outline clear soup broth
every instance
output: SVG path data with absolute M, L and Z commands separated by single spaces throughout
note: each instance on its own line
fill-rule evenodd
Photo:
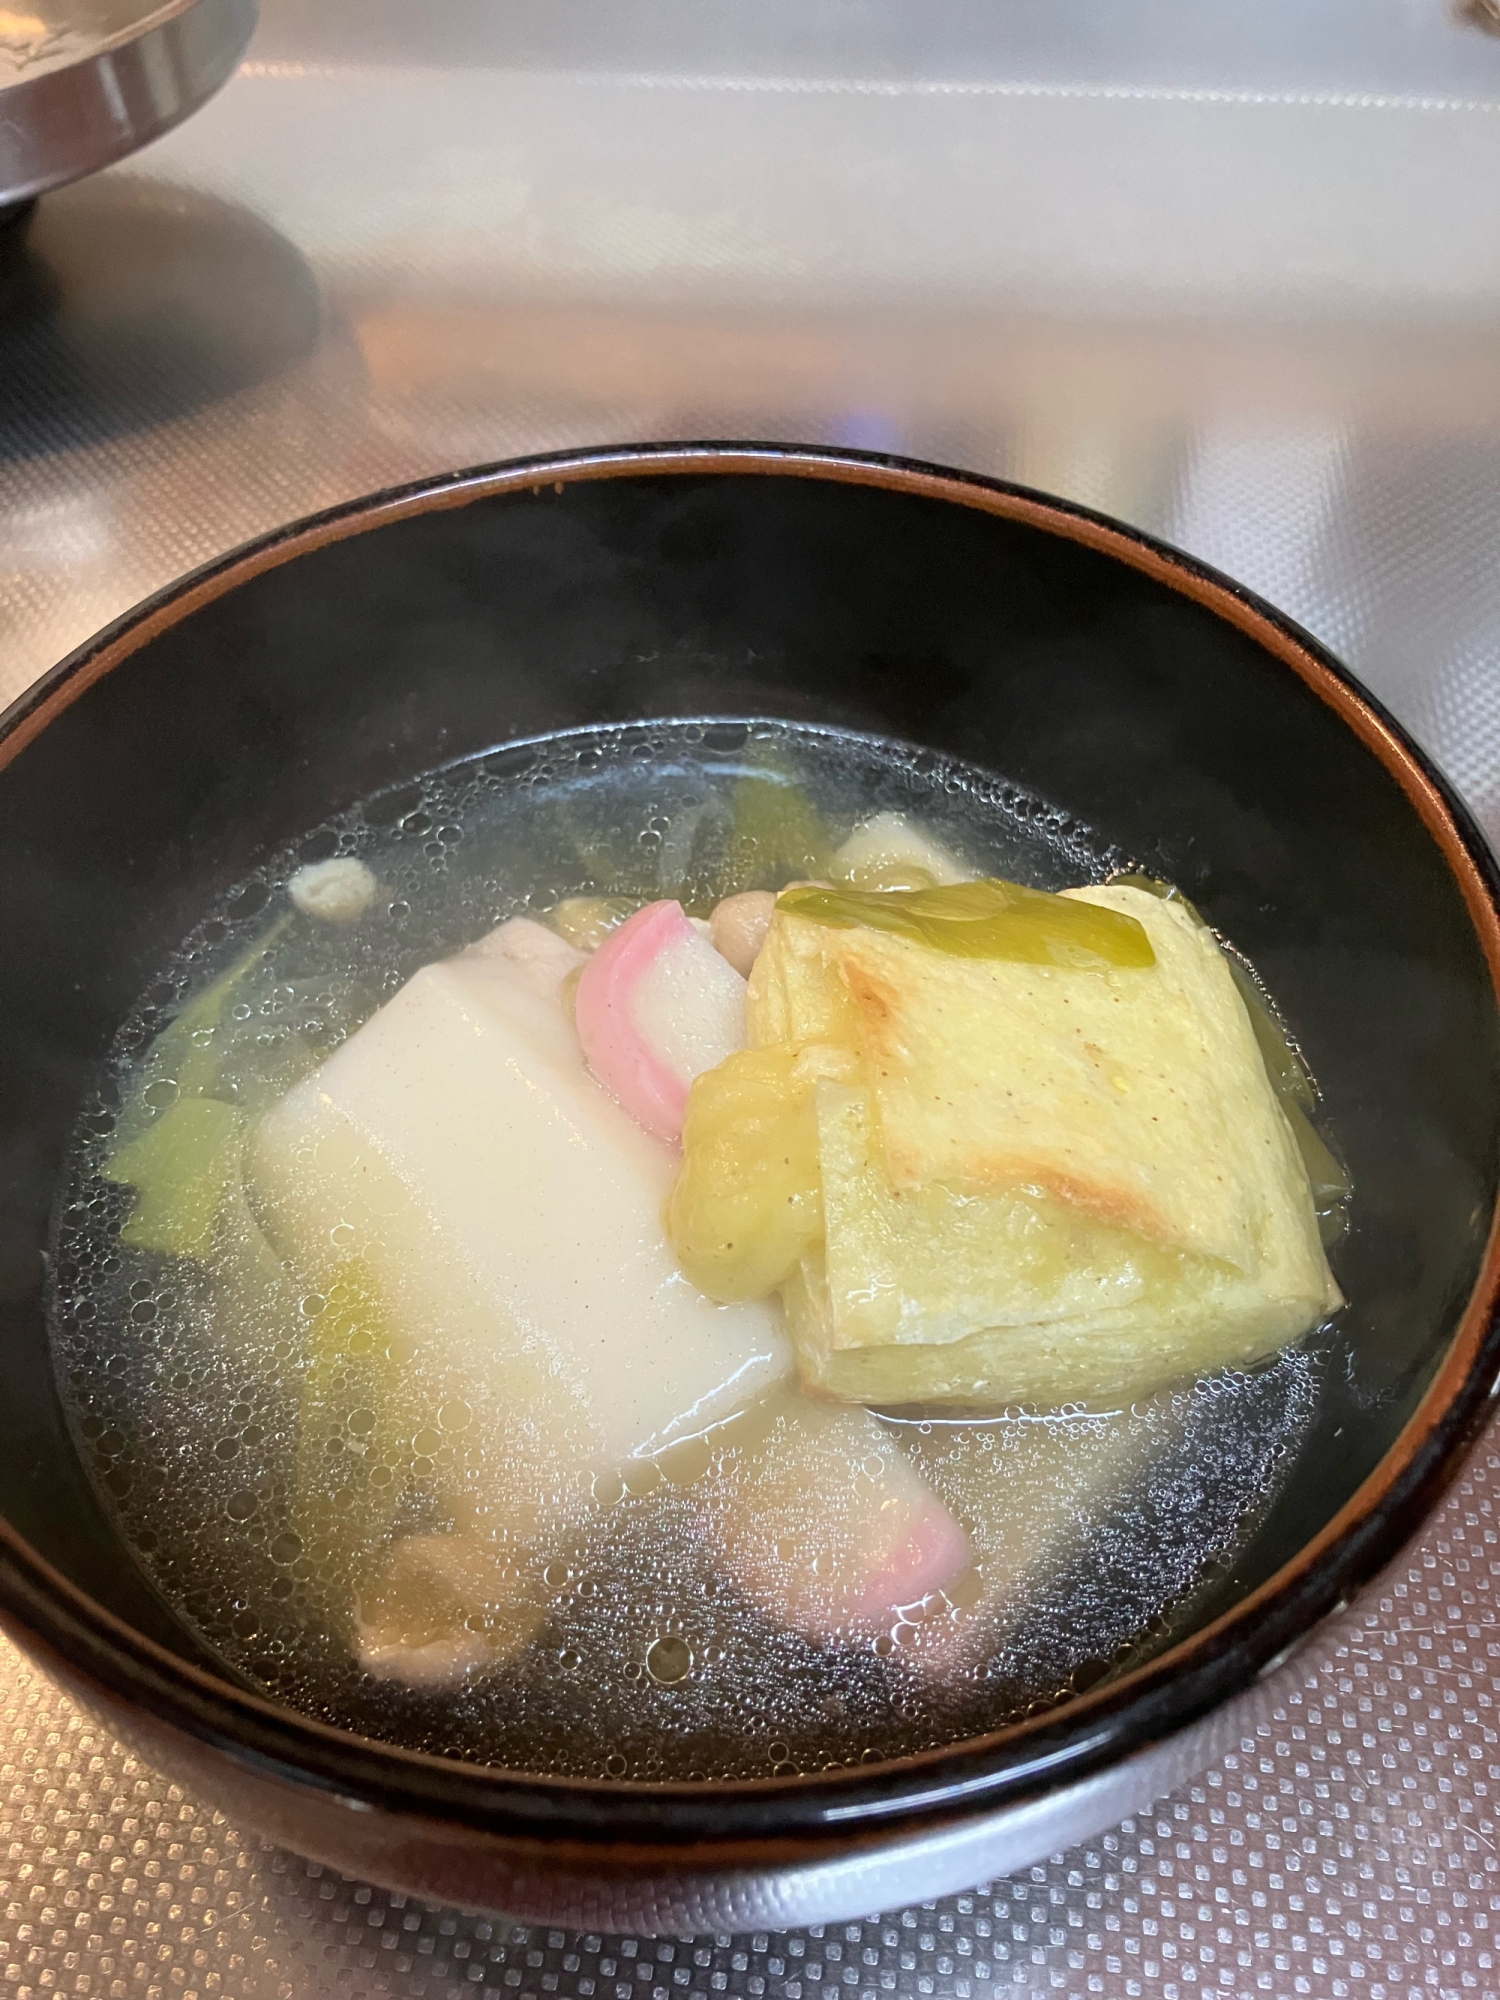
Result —
M 324 1721 L 425 1751 L 532 1772 L 636 1779 L 757 1777 L 892 1757 L 1003 1725 L 1139 1661 L 1192 1619 L 1196 1596 L 1231 1566 L 1307 1428 L 1319 1389 L 1318 1341 L 1300 1341 L 1260 1367 L 1184 1382 L 1124 1408 L 876 1411 L 874 1443 L 849 1476 L 877 1488 L 901 1462 L 915 1469 L 966 1534 L 971 1560 L 948 1585 L 874 1628 L 820 1639 L 781 1623 L 741 1587 L 722 1551 L 744 1513 L 775 1505 L 777 1560 L 814 1576 L 829 1550 L 815 1490 L 765 1471 L 805 1399 L 791 1380 L 724 1420 L 602 1474 L 569 1465 L 527 1398 L 506 1399 L 502 1364 L 477 1364 L 493 1394 L 474 1395 L 475 1364 L 386 1327 L 356 1279 L 319 1293 L 277 1252 L 250 1188 L 230 1176 L 187 1254 L 140 1241 L 137 1189 L 112 1176 L 112 1163 L 190 1094 L 209 1097 L 241 1136 L 427 964 L 451 956 L 518 914 L 548 922 L 567 898 L 674 899 L 701 917 L 726 893 L 815 873 L 813 819 L 836 841 L 876 812 L 905 814 L 980 872 L 1047 890 L 1102 880 L 1134 866 L 1065 814 L 961 763 L 855 735 L 785 726 L 687 723 L 590 731 L 513 747 L 366 800 L 259 867 L 198 924 L 121 1030 L 104 1089 L 77 1131 L 57 1233 L 51 1322 L 58 1379 L 80 1450 L 127 1546 L 177 1615 L 252 1687 Z M 337 855 L 363 861 L 378 891 L 358 923 L 325 923 L 292 907 L 286 887 L 299 867 Z M 373 1670 L 358 1634 L 375 1614 L 449 1657 L 425 1676 Z

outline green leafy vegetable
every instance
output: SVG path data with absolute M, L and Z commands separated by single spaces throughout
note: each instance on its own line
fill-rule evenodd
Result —
M 173 1079 L 180 1098 L 218 1095 L 221 1060 L 219 1037 L 227 1008 L 249 974 L 262 963 L 268 950 L 292 921 L 292 912 L 286 912 L 215 981 L 179 1012 L 158 1035 L 151 1048 L 149 1064 L 153 1077 Z
M 837 928 L 867 927 L 894 934 L 954 956 L 1093 970 L 1152 967 L 1156 959 L 1144 927 L 1128 914 L 988 877 L 976 882 L 913 890 L 866 891 L 804 887 L 784 891 L 777 909 Z
M 747 774 L 737 781 L 733 794 L 727 878 L 719 893 L 762 887 L 778 887 L 790 878 L 822 876 L 828 870 L 835 842 L 802 785 L 768 764 L 767 768 Z
M 136 1205 L 121 1231 L 121 1241 L 129 1247 L 203 1260 L 211 1253 L 221 1211 L 239 1183 L 243 1115 L 222 1090 L 222 1046 L 218 1040 L 226 1010 L 238 989 L 291 919 L 288 912 L 162 1030 L 151 1047 L 141 1084 L 125 1108 L 117 1136 L 102 1166 L 103 1178 L 135 1189 Z M 153 1108 L 149 1094 L 158 1090 L 176 1092 L 162 1109 Z
M 306 1365 L 301 1394 L 294 1528 L 314 1565 L 340 1577 L 374 1552 L 387 1536 L 403 1490 L 399 1475 L 413 1414 L 407 1410 L 403 1441 L 402 1405 L 397 1389 L 401 1374 L 392 1322 L 366 1259 L 346 1259 L 323 1301 L 311 1300 Z
M 121 1241 L 130 1247 L 203 1260 L 212 1249 L 219 1214 L 239 1175 L 242 1117 L 232 1106 L 210 1098 L 192 1097 L 176 1101 L 159 1114 L 133 1141 L 111 1154 L 104 1170 L 106 1179 L 134 1187 L 137 1197 L 133 1212 L 121 1230 Z

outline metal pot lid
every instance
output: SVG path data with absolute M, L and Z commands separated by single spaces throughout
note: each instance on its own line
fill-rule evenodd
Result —
M 233 72 L 257 19 L 257 0 L 9 0 L 0 0 L 0 214 L 47 190 L 90 173 L 138 149 L 185 118 L 219 88 Z

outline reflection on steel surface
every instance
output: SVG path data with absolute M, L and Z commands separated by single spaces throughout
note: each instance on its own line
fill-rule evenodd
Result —
M 64 8 L 54 0 L 22 0 L 18 7 L 0 9 L 0 211 L 130 154 L 180 122 L 222 86 L 232 72 L 255 25 L 257 0 L 78 0 Z

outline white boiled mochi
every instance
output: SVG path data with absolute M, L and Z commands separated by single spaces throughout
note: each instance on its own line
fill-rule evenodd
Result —
M 575 1466 L 605 1468 L 709 1428 L 787 1374 L 791 1356 L 772 1304 L 715 1305 L 680 1275 L 660 1215 L 676 1166 L 673 1152 L 640 1129 L 588 1073 L 559 989 L 582 955 L 538 925 L 515 919 L 459 957 L 427 967 L 261 1121 L 251 1145 L 254 1198 L 276 1242 L 316 1284 L 336 1283 L 341 1262 L 355 1256 L 408 1341 L 426 1357 L 467 1371 L 481 1396 L 522 1398 Z

